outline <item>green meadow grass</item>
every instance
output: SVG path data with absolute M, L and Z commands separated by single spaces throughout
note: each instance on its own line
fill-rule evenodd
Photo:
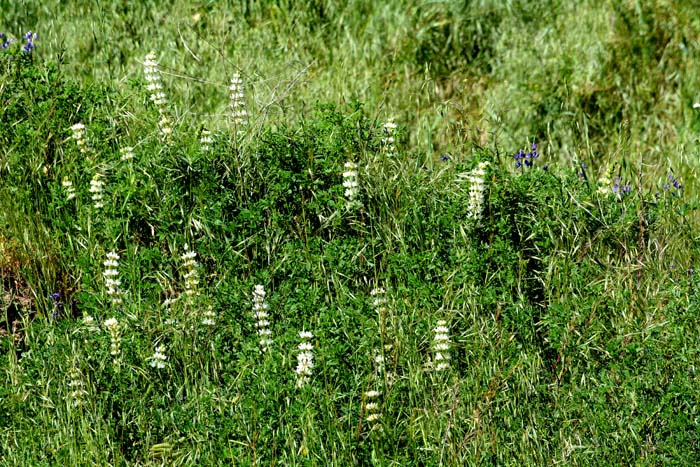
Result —
M 0 466 L 104 465 L 459 466 L 467 465 L 684 466 L 700 464 L 700 290 L 698 286 L 698 138 L 700 126 L 698 62 L 700 23 L 691 2 L 527 1 L 418 2 L 349 0 L 341 2 L 62 2 L 0 2 L 0 31 L 16 41 L 0 51 L 0 370 Z M 152 103 L 144 63 L 154 51 L 166 103 Z M 247 123 L 232 117 L 229 85 L 235 73 L 241 74 Z M 32 52 L 22 51 L 28 30 L 39 32 Z

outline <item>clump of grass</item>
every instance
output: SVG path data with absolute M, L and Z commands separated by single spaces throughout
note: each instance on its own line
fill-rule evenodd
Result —
M 680 152 L 663 172 L 630 161 L 632 139 L 619 139 L 600 162 L 567 146 L 572 140 L 598 150 L 621 134 L 616 126 L 628 115 L 631 128 L 644 120 L 620 88 L 592 90 L 599 78 L 552 57 L 575 47 L 576 34 L 554 49 L 552 35 L 574 15 L 568 6 L 518 2 L 512 5 L 480 4 L 469 10 L 451 3 L 412 6 L 415 16 L 397 15 L 401 2 L 358 2 L 361 15 L 336 5 L 306 5 L 294 10 L 264 5 L 236 6 L 236 67 L 211 44 L 224 32 L 224 7 L 174 3 L 160 33 L 147 38 L 151 15 L 163 14 L 162 6 L 102 6 L 122 22 L 112 34 L 134 29 L 147 48 L 164 52 L 145 61 L 148 90 L 126 78 L 139 72 L 141 51 L 117 44 L 124 57 L 76 75 L 119 76 L 119 81 L 77 81 L 41 49 L 0 51 L 0 108 L 2 155 L 0 193 L 0 260 L 6 321 L 0 325 L 0 364 L 7 384 L 0 384 L 0 442 L 7 465 L 290 464 L 329 465 L 614 464 L 698 463 L 697 321 L 699 308 L 692 169 L 679 170 Z M 683 19 L 685 8 L 661 16 L 632 22 L 630 8 L 604 3 L 589 6 L 579 28 L 596 25 L 588 43 L 597 45 L 606 27 L 593 13 L 614 11 L 614 31 L 654 26 L 625 46 L 651 52 L 650 38 L 682 39 L 667 35 L 669 18 Z M 464 67 L 479 79 L 493 119 L 486 121 L 452 87 Z M 294 79 L 269 42 L 292 47 L 291 33 L 312 51 L 295 50 L 300 64 L 317 52 L 319 58 Z M 488 147 L 461 126 L 477 122 L 492 131 L 496 143 Z M 525 66 L 537 51 L 520 45 L 525 29 L 546 59 L 541 68 Z M 329 78 L 341 57 L 359 59 L 343 80 Z M 159 46 L 174 36 L 176 18 L 188 19 L 177 31 L 182 50 Z M 570 81 L 570 96 L 554 88 L 562 67 Z M 382 99 L 402 126 L 381 123 Z M 499 112 L 499 98 L 513 90 L 512 113 Z M 240 76 L 231 82 L 229 69 L 246 70 L 247 101 Z M 537 22 L 548 6 L 553 19 L 551 31 Z M 77 61 L 81 39 L 69 38 L 68 50 Z M 357 90 L 366 103 L 345 102 L 346 91 Z M 327 51 L 336 38 L 345 50 L 333 59 Z M 594 131 L 583 139 L 576 117 Z M 512 141 L 539 141 L 526 152 Z M 160 77 L 169 79 L 167 108 Z M 583 114 L 565 110 L 585 101 Z M 250 51 L 265 51 L 256 65 Z M 339 20 L 328 28 L 321 17 Z M 607 48 L 590 51 L 609 58 Z M 555 121 L 549 134 L 541 122 Z M 311 104 L 330 95 L 329 104 Z M 183 131 L 172 131 L 171 117 Z M 14 11 L 4 21 L 19 21 Z M 645 63 L 660 63 L 652 53 Z

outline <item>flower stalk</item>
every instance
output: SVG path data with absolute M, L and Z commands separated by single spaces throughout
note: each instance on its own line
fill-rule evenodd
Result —
M 120 256 L 115 252 L 113 251 L 107 254 L 107 258 L 103 263 L 105 269 L 103 273 L 107 295 L 113 305 L 118 305 L 122 303 L 122 293 L 120 289 L 121 283 L 118 269 Z
M 265 353 L 273 342 L 271 338 L 270 322 L 269 320 L 268 305 L 265 300 L 266 294 L 263 285 L 256 285 L 254 288 L 252 301 L 253 315 L 256 321 L 255 324 L 259 338 L 259 343 L 262 353 Z
M 297 355 L 297 365 L 295 372 L 297 376 L 297 380 L 296 385 L 298 389 L 308 384 L 313 373 L 314 364 L 313 345 L 310 340 L 314 337 L 312 333 L 308 331 L 301 331 L 299 335 L 302 341 L 298 346 L 299 353 Z
M 121 350 L 120 348 L 121 340 L 120 331 L 120 327 L 118 322 L 116 318 L 108 318 L 104 323 L 104 325 L 107 329 L 110 334 L 110 353 L 113 358 L 113 364 L 117 369 L 119 366 L 119 359 Z
M 159 67 L 156 57 L 155 52 L 151 52 L 145 57 L 144 64 L 144 72 L 147 83 L 147 89 L 150 93 L 150 99 L 155 106 L 161 118 L 158 123 L 161 136 L 163 140 L 169 139 L 172 134 L 172 127 L 171 122 L 167 114 L 167 110 L 166 105 L 168 101 L 162 85 Z
M 432 330 L 435 332 L 432 348 L 434 356 L 432 364 L 434 371 L 439 372 L 446 370 L 450 367 L 450 361 L 451 357 L 449 352 L 450 348 L 450 343 L 449 330 L 446 320 L 439 320 L 436 327 Z
M 358 169 L 357 164 L 351 161 L 349 161 L 344 164 L 343 181 L 343 186 L 345 190 L 344 194 L 347 202 L 346 207 L 349 210 L 361 207 L 362 203 L 358 199 L 359 194 Z
M 241 126 L 247 124 L 248 118 L 245 101 L 245 92 L 242 79 L 239 73 L 235 73 L 231 79 L 229 88 L 230 108 L 232 121 L 236 129 L 240 129 Z

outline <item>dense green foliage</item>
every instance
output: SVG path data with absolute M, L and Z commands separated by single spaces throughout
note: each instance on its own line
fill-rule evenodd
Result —
M 26 2 L 22 10 L 0 1 L 0 32 L 12 30 L 16 41 L 0 52 L 0 365 L 0 465 L 404 465 L 408 466 L 469 465 L 695 465 L 700 463 L 700 306 L 696 168 L 698 119 L 692 104 L 700 85 L 695 74 L 700 26 L 685 2 L 385 2 L 338 2 L 112 2 Z M 169 103 L 153 104 L 142 67 L 148 51 L 156 50 Z M 243 75 L 249 123 L 234 123 L 226 91 L 234 70 Z M 22 36 L 29 28 L 40 31 L 35 50 L 24 52 Z M 299 370 L 306 351 L 314 355 L 307 382 Z M 163 116 L 172 120 L 172 134 L 165 137 Z M 348 195 L 352 175 L 358 180 L 357 195 Z M 260 344 L 267 328 L 272 342 Z

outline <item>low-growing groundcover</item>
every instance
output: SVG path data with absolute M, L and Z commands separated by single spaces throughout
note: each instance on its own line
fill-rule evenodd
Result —
M 3 465 L 578 465 L 697 465 L 700 461 L 700 300 L 697 233 L 693 228 L 697 202 L 686 198 L 682 180 L 671 171 L 658 181 L 625 154 L 598 174 L 583 164 L 551 164 L 536 141 L 523 141 L 522 148 L 478 145 L 437 157 L 402 147 L 413 129 L 375 120 L 362 103 L 316 104 L 287 124 L 270 124 L 258 116 L 240 76 L 228 84 L 231 104 L 216 130 L 177 116 L 155 56 L 144 54 L 145 74 L 122 89 L 71 79 L 59 61 L 43 60 L 26 48 L 30 36 L 0 54 L 0 244 L 4 316 L 0 349 L 3 383 L 0 387 L 0 460 Z

